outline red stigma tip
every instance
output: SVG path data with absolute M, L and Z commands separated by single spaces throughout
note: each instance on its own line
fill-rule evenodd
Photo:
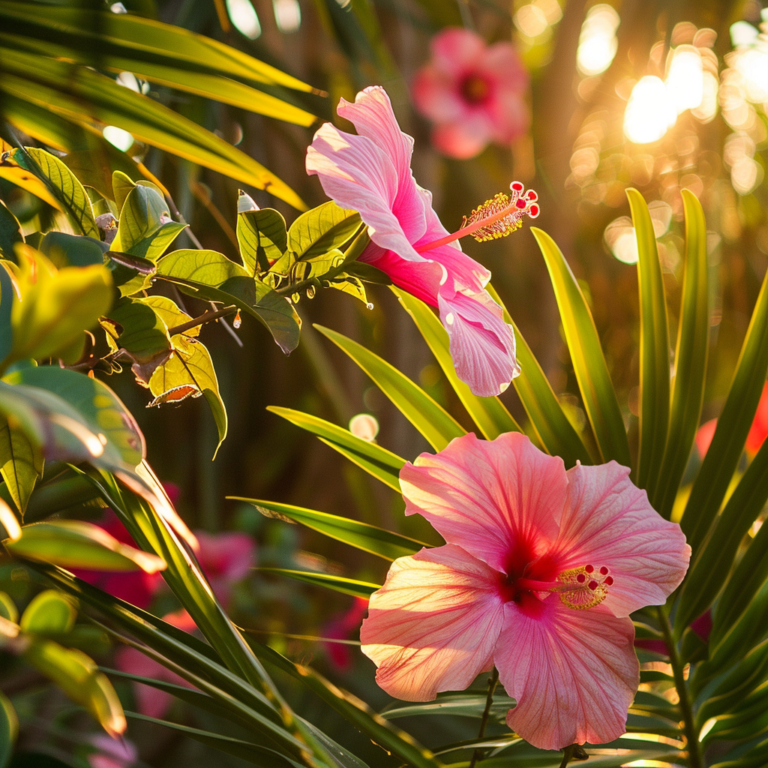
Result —
M 534 190 L 530 189 L 526 194 L 525 197 L 530 201 L 536 201 L 538 198 L 537 194 Z
M 580 583 L 584 583 L 586 580 L 586 578 L 584 574 L 578 574 L 577 579 L 578 582 Z
M 614 582 L 613 578 L 609 576 L 605 579 L 604 584 L 607 586 L 611 586 Z
M 521 210 L 526 208 L 527 207 L 527 203 L 524 198 L 519 198 L 515 203 L 516 207 Z
M 521 193 L 524 188 L 524 186 L 521 182 L 517 181 L 513 181 L 510 186 L 511 190 L 515 191 L 519 193 L 520 191 Z
M 534 204 L 530 206 L 529 210 L 529 214 L 531 218 L 535 218 L 538 217 L 540 210 L 538 206 Z
M 598 586 L 598 582 L 594 580 L 591 580 L 588 585 L 589 589 L 594 591 L 597 587 Z
M 603 575 L 607 575 L 609 571 L 609 570 L 607 567 L 603 566 L 602 568 L 601 566 L 600 573 Z
M 590 565 L 585 566 L 585 570 L 586 572 L 591 574 L 594 570 L 594 566 Z

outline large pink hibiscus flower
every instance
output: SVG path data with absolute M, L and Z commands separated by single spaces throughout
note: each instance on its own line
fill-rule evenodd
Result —
M 412 91 L 416 108 L 435 123 L 431 138 L 437 149 L 449 156 L 464 159 L 478 154 L 490 142 L 506 144 L 528 131 L 530 115 L 526 100 L 529 78 L 518 53 L 510 42 L 501 42 L 488 46 L 482 38 L 472 31 L 459 28 L 449 28 L 436 35 L 431 42 L 431 61 L 417 72 Z
M 362 651 L 378 665 L 377 683 L 394 697 L 414 701 L 432 700 L 438 692 L 466 689 L 480 673 L 497 667 L 502 685 L 518 705 L 507 714 L 507 724 L 530 743 L 543 749 L 559 749 L 574 743 L 611 741 L 624 733 L 628 708 L 639 684 L 639 665 L 633 649 L 634 629 L 628 614 L 644 606 L 662 604 L 684 577 L 691 552 L 678 525 L 664 520 L 650 507 L 646 494 L 628 480 L 629 470 L 613 462 L 595 467 L 578 466 L 566 472 L 561 460 L 538 451 L 522 434 L 510 433 L 487 443 L 470 434 L 457 439 L 437 455 L 424 454 L 403 468 L 400 478 L 408 514 L 420 513 L 432 523 L 448 544 L 394 561 L 384 586 L 371 597 L 370 611 L 361 631 Z
M 443 227 L 433 209 L 431 194 L 417 185 L 410 169 L 413 139 L 400 130 L 387 95 L 381 87 L 369 87 L 357 95 L 354 105 L 342 99 L 337 113 L 353 123 L 359 135 L 348 134 L 327 123 L 318 130 L 306 156 L 307 172 L 318 176 L 326 194 L 344 208 L 357 210 L 368 229 L 372 242 L 359 259 L 385 272 L 397 286 L 435 307 L 450 337 L 450 350 L 458 376 L 479 396 L 495 396 L 505 390 L 518 371 L 513 330 L 504 322 L 501 309 L 484 289 L 490 278 L 490 272 L 462 252 L 457 241 L 468 234 L 478 239 L 495 237 L 519 227 L 524 216 L 536 217 L 539 211 L 534 191 L 523 194 L 523 184 L 513 183 L 510 196 L 500 195 L 474 212 L 462 229 L 452 235 Z

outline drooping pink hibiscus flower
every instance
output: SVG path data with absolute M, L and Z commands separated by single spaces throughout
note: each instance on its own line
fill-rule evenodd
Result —
M 319 128 L 307 153 L 306 171 L 318 176 L 326 194 L 344 208 L 358 210 L 373 240 L 359 259 L 385 272 L 396 285 L 439 310 L 440 318 L 450 337 L 450 350 L 458 376 L 479 396 L 494 396 L 505 390 L 519 371 L 512 328 L 504 322 L 501 309 L 484 289 L 490 278 L 490 272 L 461 251 L 457 240 L 470 234 L 477 239 L 491 239 L 517 229 L 525 216 L 536 217 L 539 212 L 535 192 L 523 193 L 523 184 L 513 182 L 510 195 L 500 195 L 474 211 L 459 231 L 449 235 L 433 210 L 431 194 L 417 185 L 410 169 L 413 139 L 400 130 L 387 95 L 382 87 L 370 87 L 358 94 L 354 104 L 341 99 L 337 112 L 355 125 L 358 135 L 347 134 L 328 123 Z
M 345 641 L 357 635 L 362 621 L 368 610 L 368 600 L 359 597 L 355 597 L 350 607 L 341 614 L 333 617 L 325 626 L 322 631 L 323 636 L 330 640 Z M 350 669 L 353 660 L 350 645 L 343 642 L 327 642 L 326 646 L 329 659 L 335 668 L 343 673 Z
M 431 137 L 437 149 L 446 155 L 461 159 L 474 157 L 491 142 L 506 144 L 527 132 L 530 122 L 530 114 L 525 98 L 530 78 L 516 50 L 511 43 L 501 42 L 488 46 L 482 38 L 474 32 L 459 28 L 448 28 L 436 35 L 431 42 L 431 61 L 417 73 L 412 90 L 414 102 L 418 110 L 436 124 Z
M 598 467 L 577 466 L 566 472 L 562 460 L 540 452 L 521 434 L 512 432 L 487 443 L 470 434 L 457 439 L 437 455 L 424 454 L 404 467 L 400 476 L 407 514 L 420 513 L 432 523 L 448 544 L 394 561 L 384 586 L 374 594 L 361 633 L 362 651 L 378 665 L 377 683 L 393 697 L 414 701 L 432 700 L 438 692 L 466 689 L 480 673 L 497 667 L 502 685 L 518 705 L 507 714 L 507 724 L 531 744 L 544 749 L 559 749 L 574 743 L 610 741 L 624 734 L 627 711 L 639 684 L 639 665 L 633 648 L 634 628 L 628 614 L 644 606 L 662 604 L 683 579 L 691 552 L 678 525 L 664 520 L 650 506 L 645 493 L 629 482 L 629 470 L 613 462 Z

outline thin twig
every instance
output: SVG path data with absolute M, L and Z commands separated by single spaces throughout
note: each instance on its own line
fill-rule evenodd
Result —
M 169 336 L 176 335 L 187 331 L 194 328 L 235 313 L 237 310 L 237 306 L 231 306 L 220 309 L 207 311 L 202 315 L 187 322 L 168 329 Z
M 478 742 L 484 737 L 490 714 L 491 707 L 493 703 L 494 692 L 498 682 L 499 676 L 498 670 L 495 667 L 492 674 L 489 679 L 487 696 L 484 710 L 482 716 L 478 736 Z M 476 763 L 482 759 L 482 751 L 479 747 L 474 750 L 469 767 L 470 768 L 475 768 Z
M 570 762 L 573 756 L 575 747 L 576 746 L 572 745 L 565 748 L 563 758 L 559 768 L 566 768 Z

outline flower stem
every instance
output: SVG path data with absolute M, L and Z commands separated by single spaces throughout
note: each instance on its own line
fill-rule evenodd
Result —
M 484 710 L 482 716 L 478 736 L 478 741 L 484 737 L 485 732 L 489 718 L 495 690 L 499 677 L 498 669 L 494 668 L 491 676 L 488 682 L 488 691 Z M 482 759 L 481 754 L 482 750 L 479 747 L 474 750 L 469 767 L 470 768 L 475 768 L 476 763 Z
M 563 758 L 559 768 L 566 768 L 571 761 L 574 754 L 574 744 L 565 748 Z
M 671 627 L 667 616 L 662 607 L 659 607 L 657 612 L 663 635 L 668 651 L 676 688 L 680 699 L 679 704 L 683 719 L 684 731 L 687 743 L 689 764 L 690 768 L 702 768 L 703 764 L 700 742 L 697 735 L 692 707 L 686 682 L 684 676 L 683 668 L 676 645 L 673 639 Z

